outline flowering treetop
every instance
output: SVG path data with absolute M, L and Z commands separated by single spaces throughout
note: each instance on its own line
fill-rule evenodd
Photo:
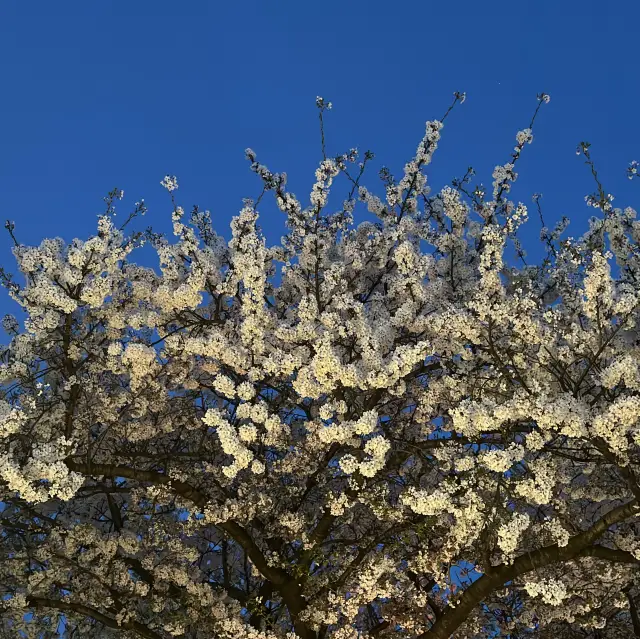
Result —
M 96 234 L 87 241 L 48 239 L 35 248 L 16 243 L 14 252 L 24 283 L 1 271 L 2 281 L 27 315 L 23 327 L 9 315 L 2 323 L 11 340 L 2 352 L 0 419 L 0 585 L 4 637 L 40 637 L 63 617 L 69 637 L 356 639 L 376 636 L 429 639 L 501 636 L 577 637 L 604 627 L 608 637 L 627 637 L 640 628 L 636 607 L 640 556 L 640 343 L 636 327 L 640 297 L 640 225 L 633 210 L 614 208 L 598 177 L 587 142 L 580 147 L 599 187 L 587 200 L 601 212 L 581 239 L 560 239 L 568 221 L 540 233 L 547 252 L 540 265 L 527 264 L 517 233 L 528 217 L 527 205 L 508 200 L 520 154 L 531 141 L 536 115 L 549 96 L 541 93 L 530 125 L 519 133 L 509 162 L 495 168 L 492 192 L 469 186 L 473 171 L 433 194 L 425 173 L 439 142 L 445 118 L 430 122 L 400 180 L 383 168 L 384 200 L 361 183 L 372 153 L 326 156 L 322 115 L 332 105 L 318 97 L 323 156 L 306 207 L 287 188 L 286 174 L 271 173 L 248 148 L 251 167 L 286 217 L 287 232 L 279 246 L 268 248 L 257 224 L 259 201 L 245 200 L 228 243 L 213 230 L 209 214 L 195 207 L 188 219 L 176 200 L 178 180 L 168 175 L 162 182 L 173 202 L 173 241 L 151 231 L 128 233 L 127 224 L 146 210 L 142 201 L 119 229 L 112 216 L 122 191 L 111 191 Z M 159 271 L 132 262 L 133 251 L 147 242 L 159 257 Z M 337 177 L 346 179 L 349 193 L 339 209 L 329 211 L 328 195 Z M 353 211 L 360 201 L 379 221 L 353 225 Z M 521 262 L 507 267 L 502 255 L 511 242 Z

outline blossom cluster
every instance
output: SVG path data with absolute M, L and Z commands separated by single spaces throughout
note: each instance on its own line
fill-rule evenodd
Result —
M 257 201 L 247 199 L 232 221 L 229 241 L 214 231 L 210 213 L 196 208 L 189 217 L 177 200 L 178 179 L 168 175 L 160 182 L 170 195 L 172 236 L 140 231 L 127 234 L 112 221 L 124 193 L 114 190 L 93 238 L 66 243 L 59 238 L 14 248 L 22 283 L 2 272 L 3 281 L 24 314 L 1 321 L 8 338 L 0 359 L 0 526 L 2 614 L 11 631 L 34 637 L 54 632 L 52 610 L 65 615 L 69 633 L 84 637 L 321 639 L 461 637 L 533 635 L 566 638 L 605 628 L 609 637 L 629 635 L 638 596 L 640 423 L 640 225 L 632 208 L 618 209 L 602 187 L 588 200 L 598 212 L 581 238 L 564 238 L 567 219 L 539 233 L 547 254 L 540 264 L 525 264 L 519 234 L 532 225 L 526 205 L 508 200 L 519 159 L 533 139 L 533 123 L 517 133 L 514 153 L 493 172 L 493 190 L 467 186 L 473 172 L 438 191 L 426 176 L 442 136 L 446 116 L 427 122 L 424 135 L 396 181 L 389 169 L 381 170 L 382 187 L 363 184 L 370 153 L 360 162 L 357 148 L 332 157 L 323 152 L 306 203 L 288 191 L 287 174 L 272 172 L 249 148 L 245 153 L 264 193 Z M 287 227 L 280 245 L 269 247 L 259 225 L 265 193 L 272 195 Z M 131 254 L 144 245 L 157 254 L 157 267 L 138 265 Z M 336 204 L 333 195 L 344 173 L 351 191 Z M 332 103 L 318 97 L 321 126 Z M 357 207 L 376 218 L 356 224 Z M 512 250 L 523 262 L 510 265 Z M 538 108 L 550 99 L 538 94 Z

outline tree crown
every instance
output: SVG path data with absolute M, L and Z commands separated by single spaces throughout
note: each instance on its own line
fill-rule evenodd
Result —
M 332 104 L 318 98 L 323 155 L 306 208 L 287 188 L 286 175 L 270 172 L 249 148 L 245 153 L 264 190 L 233 219 L 229 243 L 215 232 L 208 212 L 195 207 L 188 219 L 176 199 L 177 179 L 167 175 L 162 182 L 172 200 L 174 242 L 151 231 L 129 233 L 128 224 L 146 210 L 142 201 L 119 228 L 113 216 L 122 191 L 111 191 L 96 235 L 86 241 L 47 239 L 36 248 L 20 245 L 9 222 L 23 284 L 1 271 L 2 281 L 27 315 L 23 327 L 10 315 L 2 323 L 11 340 L 2 353 L 0 418 L 0 577 L 4 635 L 46 637 L 63 614 L 69 637 L 226 637 L 328 639 L 384 636 L 426 639 L 485 636 L 588 636 L 627 637 L 640 630 L 635 604 L 640 553 L 638 465 L 640 461 L 639 224 L 632 209 L 615 209 L 598 176 L 587 142 L 579 145 L 598 187 L 586 200 L 600 212 L 581 239 L 562 239 L 566 218 L 550 230 L 544 224 L 539 195 L 534 197 L 546 254 L 540 264 L 528 264 L 517 234 L 528 217 L 527 206 L 508 199 L 520 153 L 531 140 L 536 116 L 550 96 L 540 93 L 530 126 L 519 132 L 510 161 L 494 169 L 492 191 L 470 186 L 474 170 L 433 194 L 425 176 L 449 113 L 465 96 L 458 92 L 443 118 L 430 122 L 400 180 L 383 168 L 384 200 L 362 184 L 371 152 L 326 156 L 323 117 Z M 257 224 L 260 201 L 269 191 L 286 217 L 287 231 L 279 246 L 268 248 Z M 337 211 L 327 212 L 329 192 L 339 175 L 348 182 L 349 194 Z M 159 271 L 132 262 L 131 255 L 142 244 L 152 245 L 159 259 Z M 359 202 L 378 220 L 354 225 L 353 212 Z M 507 266 L 503 252 L 513 246 L 519 263 Z

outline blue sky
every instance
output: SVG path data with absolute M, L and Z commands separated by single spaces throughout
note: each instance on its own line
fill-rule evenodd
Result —
M 102 197 L 115 186 L 126 192 L 119 209 L 121 217 L 142 197 L 150 208 L 141 225 L 170 230 L 170 200 L 158 182 L 167 173 L 179 176 L 178 200 L 188 211 L 194 203 L 212 211 L 218 230 L 228 236 L 228 221 L 242 207 L 242 198 L 258 196 L 260 186 L 243 155 L 249 145 L 272 171 L 287 171 L 291 191 L 306 199 L 320 155 L 316 94 L 334 102 L 327 118 L 327 152 L 333 155 L 354 146 L 377 153 L 367 184 L 378 186 L 377 169 L 384 163 L 398 176 L 424 133 L 424 121 L 442 116 L 455 90 L 466 91 L 468 100 L 448 120 L 429 178 L 438 189 L 473 164 L 485 185 L 490 186 L 493 166 L 507 162 L 518 130 L 527 126 L 539 91 L 552 95 L 537 121 L 534 144 L 524 150 L 513 198 L 530 204 L 532 192 L 540 192 L 548 223 L 568 214 L 574 221 L 568 232 L 577 236 L 594 210 L 585 207 L 583 197 L 594 189 L 589 172 L 575 152 L 578 141 L 589 140 L 606 189 L 617 196 L 615 205 L 634 205 L 638 187 L 624 176 L 629 161 L 640 158 L 640 132 L 634 110 L 640 96 L 639 58 L 635 41 L 640 9 L 638 3 L 564 0 L 473 1 L 441 2 L 414 0 L 393 3 L 376 0 L 237 2 L 147 0 L 51 3 L 4 0 L 0 6 L 0 49 L 3 95 L 0 105 L 0 156 L 1 218 L 15 220 L 18 239 L 31 245 L 48 236 L 87 237 L 96 230 L 96 215 L 104 209 Z M 262 208 L 262 225 L 270 245 L 277 242 L 284 228 L 281 215 L 271 203 Z M 0 264 L 14 269 L 10 238 L 0 233 Z M 533 243 L 540 229 L 534 209 L 525 232 Z M 1 298 L 0 313 L 9 304 Z

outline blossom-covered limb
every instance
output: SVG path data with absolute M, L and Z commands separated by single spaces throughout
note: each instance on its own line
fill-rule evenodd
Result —
M 504 583 L 533 570 L 541 568 L 553 563 L 570 560 L 587 551 L 598 538 L 611 526 L 630 517 L 636 517 L 640 508 L 638 501 L 634 500 L 611 510 L 587 530 L 571 538 L 563 547 L 556 545 L 545 547 L 519 557 L 511 564 L 492 567 L 489 573 L 480 577 L 465 590 L 454 608 L 449 608 L 437 622 L 426 632 L 420 635 L 417 639 L 446 639 L 465 621 L 468 614 L 487 596 L 494 590 L 502 587 Z M 596 557 L 599 551 L 592 549 Z

